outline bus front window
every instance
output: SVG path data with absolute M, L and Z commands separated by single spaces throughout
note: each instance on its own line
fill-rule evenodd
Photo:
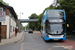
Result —
M 47 24 L 46 30 L 48 34 L 62 34 L 63 31 L 62 24 Z

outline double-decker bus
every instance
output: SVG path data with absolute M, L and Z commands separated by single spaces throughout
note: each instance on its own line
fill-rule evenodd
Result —
M 66 18 L 65 11 L 64 10 L 56 9 L 49 9 L 51 10 L 46 10 L 42 18 L 41 25 L 41 35 L 44 39 L 45 41 L 52 40 L 61 40 L 65 41 L 66 39 Z

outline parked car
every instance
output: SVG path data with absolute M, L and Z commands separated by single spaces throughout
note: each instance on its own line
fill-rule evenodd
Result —
M 28 33 L 33 33 L 33 30 L 29 30 Z

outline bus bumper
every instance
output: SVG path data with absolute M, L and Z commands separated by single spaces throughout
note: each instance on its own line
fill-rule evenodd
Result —
M 50 38 L 46 36 L 45 39 L 46 41 L 53 40 L 64 40 L 65 41 L 66 40 L 66 36 L 65 36 L 62 38 Z

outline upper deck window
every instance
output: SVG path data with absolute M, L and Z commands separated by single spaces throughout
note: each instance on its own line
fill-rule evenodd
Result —
M 48 10 L 47 15 L 47 17 L 64 17 L 64 14 L 62 10 Z

